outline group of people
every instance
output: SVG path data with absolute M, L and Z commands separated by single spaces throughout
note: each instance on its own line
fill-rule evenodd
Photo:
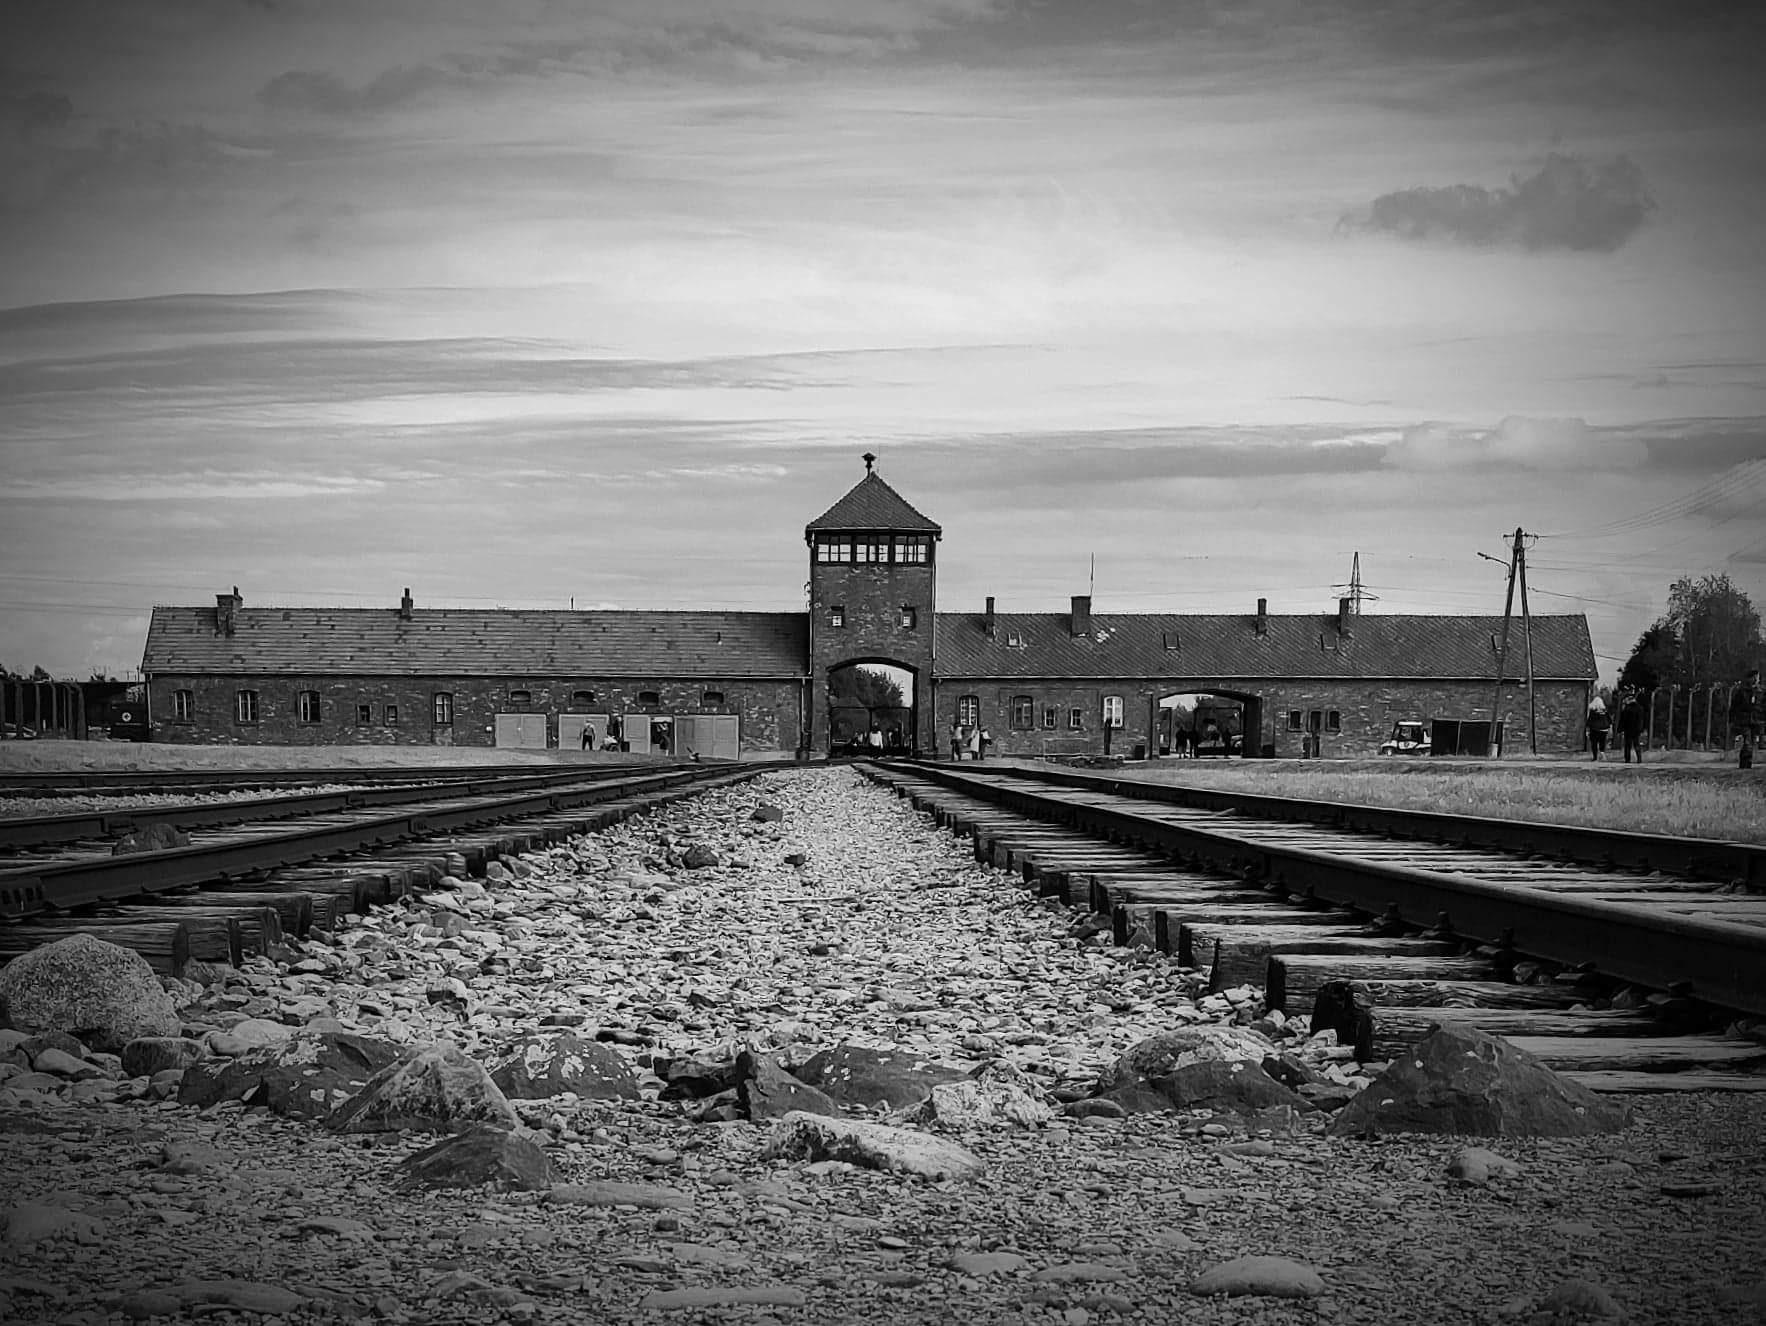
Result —
M 1601 697 L 1597 696 L 1591 701 L 1585 722 L 1585 728 L 1592 759 L 1598 761 L 1606 751 L 1608 740 L 1615 727 L 1622 742 L 1624 763 L 1642 762 L 1642 740 L 1647 724 L 1644 707 L 1637 689 L 1628 687 L 1615 696 L 1616 720 Z M 1729 725 L 1739 739 L 1739 763 L 1742 768 L 1752 767 L 1754 747 L 1766 724 L 1766 697 L 1761 690 L 1758 668 L 1749 672 L 1745 681 L 1731 696 Z
M 956 762 L 966 757 L 976 761 L 984 761 L 992 738 L 987 729 L 979 724 L 969 725 L 953 722 L 950 732 L 950 758 Z

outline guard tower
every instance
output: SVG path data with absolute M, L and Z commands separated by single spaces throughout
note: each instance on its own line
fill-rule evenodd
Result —
M 853 664 L 886 664 L 909 671 L 913 679 L 913 704 L 902 743 L 925 752 L 936 749 L 930 698 L 934 659 L 936 548 L 942 529 L 914 508 L 874 471 L 876 456 L 866 452 L 864 478 L 805 529 L 810 555 L 809 602 L 810 693 L 808 751 L 825 752 L 830 748 L 829 674 Z

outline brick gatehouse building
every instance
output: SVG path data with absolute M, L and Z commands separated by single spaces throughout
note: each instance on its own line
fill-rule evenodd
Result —
M 153 741 L 212 744 L 409 744 L 580 748 L 586 726 L 597 749 L 612 737 L 633 750 L 719 758 L 820 755 L 842 743 L 853 728 L 851 713 L 830 707 L 830 677 L 854 664 L 884 664 L 908 674 L 906 707 L 881 717 L 904 748 L 946 753 L 953 723 L 985 726 L 995 755 L 1150 754 L 1187 746 L 1270 756 L 1374 754 L 1397 720 L 1488 722 L 1496 685 L 1500 617 L 1354 614 L 1348 599 L 1326 614 L 1271 614 L 1261 598 L 1250 613 L 1219 615 L 1093 613 L 1089 596 L 1074 596 L 1066 612 L 996 613 L 991 597 L 979 611 L 939 611 L 936 593 L 940 528 L 884 482 L 867 454 L 865 477 L 805 528 L 810 568 L 808 612 L 420 609 L 408 593 L 389 609 L 246 607 L 236 588 L 211 607 L 155 607 L 143 655 Z M 1540 752 L 1576 751 L 1597 673 L 1585 616 L 1532 617 L 1533 703 Z M 1502 709 L 1511 750 L 1525 744 L 1528 703 L 1518 642 L 1510 651 Z

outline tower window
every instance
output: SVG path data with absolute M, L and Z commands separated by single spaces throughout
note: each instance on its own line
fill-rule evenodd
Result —
M 894 542 L 895 560 L 898 564 L 924 564 L 928 561 L 929 541 L 925 536 L 897 536 Z
M 889 541 L 884 538 L 871 538 L 867 537 L 858 539 L 855 546 L 854 560 L 860 563 L 887 563 L 889 559 Z
M 845 610 L 844 605 L 830 605 L 828 612 L 828 625 L 833 628 L 842 628 L 846 625 Z
M 900 610 L 900 625 L 903 630 L 917 630 L 917 608 L 910 605 L 903 605 Z
M 820 563 L 850 563 L 853 559 L 853 541 L 850 535 L 818 535 L 815 546 L 816 560 Z

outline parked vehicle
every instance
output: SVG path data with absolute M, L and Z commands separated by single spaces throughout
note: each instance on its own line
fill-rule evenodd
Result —
M 1401 720 L 1394 723 L 1390 736 L 1379 748 L 1381 755 L 1409 755 L 1430 753 L 1431 745 L 1428 723 L 1421 721 Z

